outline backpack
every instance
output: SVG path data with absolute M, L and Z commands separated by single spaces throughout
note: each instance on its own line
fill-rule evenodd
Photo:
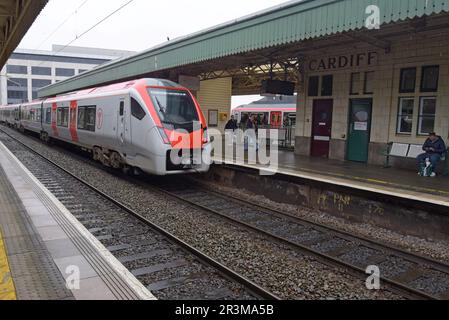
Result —
M 431 176 L 434 171 L 434 169 L 432 163 L 431 163 L 429 158 L 427 158 L 424 164 L 421 165 L 420 171 L 420 175 L 423 177 L 431 177 Z

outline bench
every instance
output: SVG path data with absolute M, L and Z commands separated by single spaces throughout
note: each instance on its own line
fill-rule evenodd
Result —
M 422 145 L 413 144 L 397 143 L 392 142 L 387 145 L 387 149 L 384 155 L 386 159 L 384 167 L 389 168 L 391 167 L 390 162 L 390 158 L 417 159 L 418 156 L 424 152 L 422 146 Z M 449 147 L 441 158 L 441 162 L 443 163 L 444 167 L 443 175 L 448 177 L 449 173 Z

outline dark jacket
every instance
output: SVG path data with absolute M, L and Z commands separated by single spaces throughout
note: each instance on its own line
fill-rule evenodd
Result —
M 442 138 L 441 137 L 437 137 L 439 138 L 434 142 L 429 138 L 430 139 L 427 139 L 423 147 L 423 149 L 426 153 L 431 154 L 437 154 L 442 155 L 447 151 L 446 146 Z
M 249 119 L 246 124 L 246 129 L 255 129 L 253 121 L 250 119 Z
M 229 120 L 225 127 L 225 130 L 231 130 L 236 131 L 234 130 L 238 129 L 238 126 L 236 121 L 231 119 L 232 120 Z

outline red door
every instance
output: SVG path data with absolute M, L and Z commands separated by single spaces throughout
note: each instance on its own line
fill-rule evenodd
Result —
M 329 153 L 332 130 L 333 101 L 333 100 L 314 100 L 313 112 L 312 135 L 312 142 L 311 155 L 314 157 L 328 157 Z

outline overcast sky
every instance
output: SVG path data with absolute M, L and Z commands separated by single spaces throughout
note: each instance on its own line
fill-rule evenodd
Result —
M 194 32 L 262 10 L 286 2 L 286 0 L 197 0 L 190 1 L 180 0 L 161 1 L 146 0 L 134 0 L 131 4 L 91 31 L 74 42 L 72 45 L 138 51 L 144 50 L 166 41 L 167 37 L 174 38 Z M 50 50 L 52 44 L 66 45 L 85 31 L 129 0 L 89 0 L 74 14 L 78 7 L 87 0 L 50 0 L 48 4 L 22 41 L 18 48 Z M 241 101 L 245 102 L 249 99 L 239 100 L 232 102 L 237 105 Z M 61 27 L 57 29 L 66 19 L 68 21 Z

